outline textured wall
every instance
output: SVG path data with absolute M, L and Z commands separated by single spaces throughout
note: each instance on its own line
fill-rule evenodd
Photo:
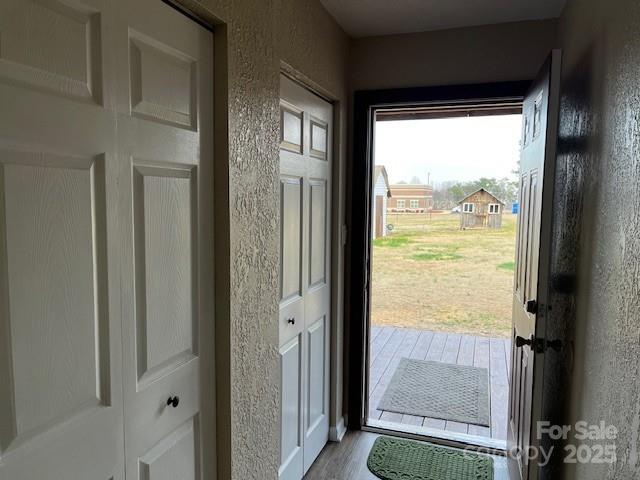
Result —
M 521 22 L 420 33 L 353 39 L 351 56 L 352 72 L 352 86 L 354 90 L 490 82 L 533 78 L 551 49 L 555 46 L 557 25 L 555 20 Z
M 617 444 L 618 462 L 614 465 L 565 465 L 563 478 L 591 480 L 640 478 L 639 436 L 640 424 L 640 232 L 640 4 L 634 0 L 603 2 L 596 0 L 571 0 L 561 19 L 560 28 L 564 58 L 555 206 L 553 268 L 555 275 L 556 335 L 573 339 L 572 371 L 560 373 L 570 386 L 570 400 L 560 415 L 572 422 L 584 419 L 594 424 L 602 420 L 619 428 Z M 546 478 L 561 478 L 556 474 Z
M 229 251 L 228 288 L 224 284 L 225 273 L 216 273 L 217 287 L 228 292 L 217 292 L 218 302 L 228 301 L 228 319 L 218 317 L 217 322 L 229 322 L 228 329 L 216 328 L 229 338 L 217 338 L 217 347 L 228 341 L 228 352 L 217 356 L 219 370 L 229 367 L 230 392 L 218 392 L 218 439 L 220 476 L 241 480 L 258 479 L 276 479 L 279 462 L 279 430 L 278 295 L 279 210 L 278 206 L 279 138 L 279 74 L 282 61 L 338 103 L 338 124 L 343 128 L 336 139 L 340 154 L 335 160 L 338 181 L 344 164 L 346 112 L 346 61 L 348 38 L 316 0 L 177 0 L 209 18 L 213 16 L 224 24 L 217 37 L 226 34 L 227 71 L 225 80 L 228 84 L 228 217 L 230 236 L 228 245 L 220 244 Z M 218 214 L 224 206 L 224 199 L 215 207 Z M 217 306 L 217 313 L 224 312 L 226 308 Z M 217 263 L 223 268 L 225 261 Z

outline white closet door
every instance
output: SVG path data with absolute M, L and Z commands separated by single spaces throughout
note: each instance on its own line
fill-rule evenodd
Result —
M 330 104 L 289 79 L 281 75 L 281 139 L 280 162 L 281 244 L 280 332 L 281 378 L 281 479 L 301 479 L 327 442 L 329 429 L 329 374 L 330 306 L 330 240 L 331 156 L 333 108 Z
M 117 207 L 118 201 L 112 54 L 113 15 L 111 2 L 96 0 L 3 0 L 0 4 L 0 440 L 0 479 L 8 480 L 124 479 L 122 418 L 119 277 Z
M 216 430 L 212 414 L 214 377 L 210 369 L 213 355 L 212 221 L 213 37 L 211 33 L 158 0 L 117 0 L 118 103 L 118 147 L 124 181 L 121 199 L 123 227 L 123 341 L 126 465 L 127 480 L 193 480 L 211 476 L 212 438 Z M 202 454 L 202 447 L 207 447 L 206 459 Z
M 0 5 L 0 315 L 0 480 L 69 479 L 121 480 L 125 478 L 166 479 L 213 478 L 213 455 L 201 456 L 202 447 L 212 451 L 215 432 L 213 360 L 213 339 L 212 210 L 212 99 L 213 39 L 211 33 L 157 0 L 4 0 Z

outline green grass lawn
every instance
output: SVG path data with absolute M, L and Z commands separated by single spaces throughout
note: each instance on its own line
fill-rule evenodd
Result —
M 377 325 L 390 325 L 429 329 L 439 331 L 498 336 L 510 335 L 515 241 L 515 215 L 504 214 L 502 229 L 475 229 L 459 230 L 459 215 L 444 213 L 430 216 L 419 214 L 389 214 L 387 223 L 394 225 L 392 233 L 373 242 L 372 300 L 372 324 Z

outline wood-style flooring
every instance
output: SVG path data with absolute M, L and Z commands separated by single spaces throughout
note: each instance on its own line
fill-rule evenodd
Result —
M 308 480 L 380 480 L 369 471 L 366 464 L 369 453 L 377 434 L 359 431 L 357 432 L 348 432 L 340 443 L 328 443 L 304 478 Z M 494 480 L 509 480 L 506 459 L 502 457 L 494 457 Z

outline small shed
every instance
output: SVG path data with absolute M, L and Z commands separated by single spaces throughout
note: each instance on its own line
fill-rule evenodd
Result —
M 506 204 L 484 188 L 482 188 L 468 195 L 458 202 L 460 209 L 460 229 L 471 228 L 501 228 L 503 211 Z
M 391 195 L 387 173 L 384 166 L 379 165 L 374 168 L 373 187 L 372 218 L 372 237 L 373 239 L 387 235 L 386 222 L 387 224 L 387 200 Z

